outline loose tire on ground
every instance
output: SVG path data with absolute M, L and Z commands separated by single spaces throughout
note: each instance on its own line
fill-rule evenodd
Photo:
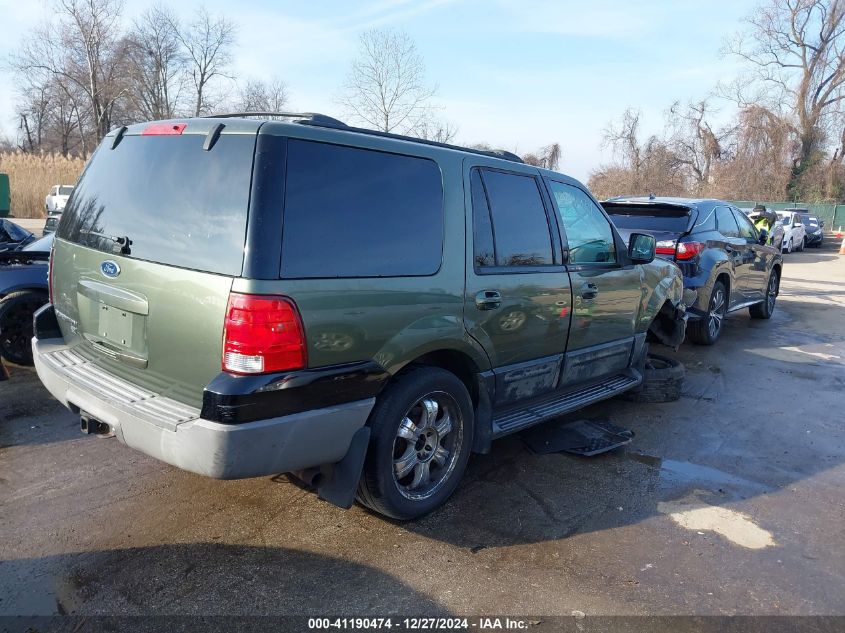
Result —
M 649 354 L 646 359 L 643 375 L 643 381 L 640 388 L 623 394 L 622 398 L 629 401 L 641 403 L 660 403 L 677 401 L 681 396 L 685 375 L 685 367 L 678 361 L 661 355 Z
M 398 376 L 379 397 L 368 422 L 371 428 L 371 440 L 357 494 L 358 501 L 376 512 L 395 519 L 408 520 L 427 514 L 446 502 L 458 485 L 468 461 L 473 440 L 474 412 L 471 398 L 464 384 L 451 372 L 435 367 L 414 367 Z
M 16 364 L 29 366 L 33 364 L 31 341 L 33 335 L 32 322 L 33 313 L 48 301 L 47 293 L 39 290 L 25 290 L 8 294 L 0 302 L 0 355 L 9 362 Z

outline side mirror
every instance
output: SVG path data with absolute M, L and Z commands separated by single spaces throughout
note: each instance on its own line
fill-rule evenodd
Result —
M 638 233 L 632 233 L 629 238 L 628 255 L 633 264 L 646 264 L 651 262 L 655 259 L 656 243 L 654 236 L 648 234 Z
M 767 243 L 768 237 L 768 231 L 765 229 L 761 229 L 759 234 L 759 238 L 758 240 L 759 244 L 764 245 Z

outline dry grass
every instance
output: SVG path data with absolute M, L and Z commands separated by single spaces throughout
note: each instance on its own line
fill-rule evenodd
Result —
M 83 159 L 74 157 L 66 157 L 55 154 L 27 154 L 19 152 L 0 153 L 0 173 L 9 174 L 11 193 L 11 215 L 20 218 L 44 218 L 44 200 L 51 186 L 58 184 L 74 184 L 80 175 L 85 163 Z

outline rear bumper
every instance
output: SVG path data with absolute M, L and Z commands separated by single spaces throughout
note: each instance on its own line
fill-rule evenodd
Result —
M 364 426 L 375 401 L 373 398 L 240 424 L 225 424 L 201 418 L 200 410 L 143 389 L 105 371 L 70 349 L 61 338 L 33 338 L 33 353 L 37 374 L 49 392 L 68 408 L 108 425 L 122 443 L 167 463 L 192 472 L 219 479 L 246 478 L 299 470 L 338 462 L 346 455 L 355 432 Z

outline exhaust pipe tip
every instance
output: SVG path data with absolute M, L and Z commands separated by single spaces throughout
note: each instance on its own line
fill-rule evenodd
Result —
M 80 415 L 80 430 L 85 434 L 92 435 L 107 435 L 112 434 L 111 427 L 107 424 L 85 415 Z

